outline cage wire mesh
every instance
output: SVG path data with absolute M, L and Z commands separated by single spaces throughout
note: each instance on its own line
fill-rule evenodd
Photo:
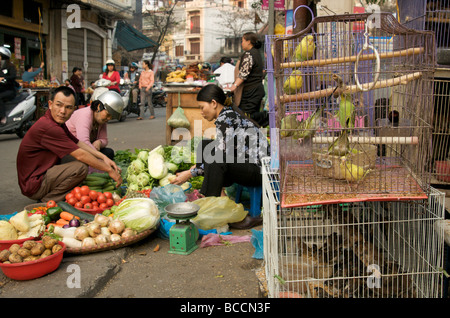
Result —
M 269 297 L 282 298 L 394 298 L 441 297 L 442 293 L 444 236 L 442 227 L 437 225 L 444 219 L 444 194 L 432 188 L 428 200 L 398 201 L 384 202 L 376 201 L 283 208 L 279 200 L 279 173 L 270 167 L 270 159 L 266 158 L 263 162 L 263 176 L 265 272 Z
M 310 205 L 317 202 L 334 202 L 338 200 L 397 199 L 426 199 L 429 191 L 430 175 L 426 167 L 430 160 L 431 150 L 433 78 L 435 63 L 435 49 L 433 32 L 408 29 L 399 24 L 391 14 L 379 13 L 374 24 L 368 14 L 357 14 L 316 17 L 306 29 L 296 35 L 273 38 L 270 46 L 273 59 L 275 126 L 278 130 L 277 136 L 279 165 L 281 181 L 280 188 L 283 207 Z
M 433 125 L 432 142 L 433 146 L 432 163 L 430 166 L 432 173 L 432 184 L 450 184 L 450 79 L 442 78 L 434 78 L 434 110 Z

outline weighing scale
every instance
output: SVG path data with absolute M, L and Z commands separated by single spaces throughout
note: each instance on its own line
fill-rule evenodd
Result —
M 190 219 L 196 216 L 200 207 L 196 204 L 188 202 L 181 202 L 168 205 L 165 208 L 168 217 L 175 220 L 175 224 L 170 227 L 169 234 L 170 246 L 169 253 L 187 255 L 199 248 L 196 242 L 199 237 L 199 232 L 195 225 L 190 222 Z

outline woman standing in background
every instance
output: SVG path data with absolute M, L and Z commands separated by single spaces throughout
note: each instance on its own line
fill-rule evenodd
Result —
M 263 82 L 264 74 L 264 64 L 263 59 L 259 50 L 263 45 L 254 32 L 249 32 L 244 34 L 241 41 L 241 45 L 244 52 L 239 62 L 238 67 L 239 71 L 235 81 L 230 88 L 231 92 L 235 92 L 237 88 L 242 86 L 242 95 L 240 99 L 239 108 L 250 118 L 254 119 L 255 114 L 260 112 L 262 103 L 265 93 Z
M 141 101 L 140 110 L 140 116 L 136 119 L 142 120 L 144 115 L 146 100 L 148 103 L 150 114 L 149 119 L 155 119 L 155 114 L 152 102 L 152 89 L 154 82 L 154 73 L 152 69 L 152 66 L 148 60 L 144 60 L 142 65 L 144 69 L 140 74 L 139 81 L 139 85 Z

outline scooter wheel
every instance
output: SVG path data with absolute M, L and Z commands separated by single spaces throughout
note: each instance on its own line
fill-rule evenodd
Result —
M 19 138 L 23 138 L 28 130 L 29 130 L 32 125 L 32 123 L 31 121 L 27 121 L 21 125 L 16 131 L 16 134 Z

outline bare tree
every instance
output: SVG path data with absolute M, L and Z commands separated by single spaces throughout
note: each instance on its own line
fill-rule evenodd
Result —
M 162 46 L 165 40 L 166 35 L 171 33 L 170 32 L 181 23 L 176 21 L 173 15 L 173 12 L 176 6 L 179 1 L 175 1 L 172 6 L 168 8 L 164 7 L 158 8 L 158 10 L 143 13 L 144 28 L 151 30 L 151 34 L 152 35 L 148 36 L 158 44 L 153 49 L 153 55 L 151 60 L 151 64 L 153 64 L 160 47 Z

